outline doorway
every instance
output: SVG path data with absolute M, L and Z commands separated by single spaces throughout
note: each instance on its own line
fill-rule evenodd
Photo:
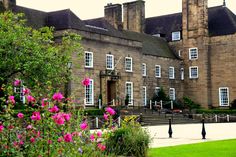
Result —
M 113 100 L 117 99 L 116 98 L 116 81 L 107 81 L 107 99 L 108 105 L 113 105 Z

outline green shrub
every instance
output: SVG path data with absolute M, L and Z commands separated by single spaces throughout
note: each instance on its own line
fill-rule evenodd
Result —
M 184 104 L 186 108 L 187 108 L 191 111 L 193 109 L 200 109 L 200 105 L 196 103 L 188 97 L 184 96 L 183 99 Z
M 139 125 L 136 122 L 132 121 L 125 124 L 123 124 L 122 127 L 114 131 L 107 140 L 106 142 L 107 150 L 108 153 L 113 153 L 117 156 L 121 155 L 124 156 L 147 157 L 147 152 L 150 141 L 150 137 L 146 130 L 145 130 Z
M 84 110 L 84 112 L 85 116 L 87 114 L 89 116 L 103 115 L 104 111 L 105 110 L 99 109 L 88 109 Z

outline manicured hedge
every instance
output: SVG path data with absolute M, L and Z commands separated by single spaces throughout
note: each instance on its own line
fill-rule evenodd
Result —
M 103 115 L 104 114 L 104 110 L 102 109 L 85 109 L 84 112 L 85 116 L 87 114 L 89 116 Z
M 228 110 L 224 109 L 198 109 L 197 108 L 196 113 L 201 114 L 205 114 L 203 113 L 208 114 L 236 114 L 236 110 L 230 110 L 226 109 Z

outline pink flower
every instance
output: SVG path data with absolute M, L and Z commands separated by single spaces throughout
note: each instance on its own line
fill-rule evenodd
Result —
M 61 137 L 60 138 L 59 137 L 57 141 L 59 142 L 62 142 L 63 140 L 63 138 Z
M 14 147 L 17 147 L 18 146 L 18 142 L 16 141 L 13 142 Z
M 52 117 L 55 123 L 57 123 L 59 125 L 63 125 L 65 121 L 63 114 L 64 115 L 63 113 L 58 113 L 52 116 Z
M 57 101 L 61 101 L 64 97 L 60 92 L 56 93 L 55 93 L 52 98 L 52 99 Z
M 100 143 L 97 144 L 97 145 L 100 150 L 103 151 L 106 149 L 106 146 Z
M 20 139 L 22 138 L 22 135 L 21 134 L 17 134 L 17 138 Z
M 48 140 L 48 144 L 52 144 L 52 140 Z
M 85 78 L 82 82 L 83 86 L 89 86 L 90 84 L 90 79 L 89 78 Z
M 95 140 L 95 138 L 94 134 L 91 134 L 90 136 L 90 140 L 93 141 Z
M 31 143 L 34 143 L 35 142 L 35 138 L 31 137 L 30 140 Z
M 106 110 L 110 115 L 115 115 L 116 111 L 115 113 L 115 110 L 110 107 L 107 107 Z
M 59 111 L 59 109 L 55 104 L 54 107 L 53 107 L 48 110 L 52 113 L 55 113 Z
M 48 105 L 49 103 L 47 98 L 43 98 L 41 103 L 42 105 L 42 107 L 44 107 Z
M 13 86 L 20 86 L 21 82 L 21 80 L 16 79 L 13 84 L 15 85 Z
M 32 129 L 32 125 L 29 125 L 25 128 L 29 129 Z
M 9 99 L 12 104 L 15 104 L 14 96 L 9 96 Z
M 102 136 L 102 132 L 100 131 L 98 131 L 97 134 L 98 137 L 101 137 Z
M 19 143 L 21 145 L 25 144 L 23 143 L 25 142 L 21 140 Z
M 32 114 L 31 119 L 36 121 L 41 119 L 40 112 L 33 112 L 33 116 Z
M 68 134 L 64 135 L 64 138 L 65 142 L 72 142 L 72 135 L 70 133 L 66 133 Z
M 23 113 L 19 113 L 18 112 L 17 117 L 21 119 L 22 117 L 23 119 L 24 115 Z
M 104 113 L 104 115 L 103 116 L 105 120 L 108 120 L 108 115 Z
M 66 121 L 69 121 L 71 117 L 71 114 L 65 114 L 64 112 L 63 116 Z
M 26 88 L 23 89 L 23 94 L 26 95 L 30 94 L 30 89 Z
M 27 98 L 28 103 L 36 101 L 35 100 L 35 98 L 33 96 L 29 95 L 25 98 Z
M 88 124 L 85 122 L 84 122 L 81 124 L 80 125 L 81 130 L 84 130 L 88 128 Z
M 4 127 L 3 125 L 0 125 L 0 133 L 3 131 Z

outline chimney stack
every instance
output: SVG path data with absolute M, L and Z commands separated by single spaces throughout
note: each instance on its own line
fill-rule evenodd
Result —
M 108 3 L 107 6 L 104 7 L 104 11 L 105 19 L 113 26 L 117 29 L 121 29 L 122 27 L 122 8 L 120 4 L 116 4 Z
M 0 0 L 0 4 L 2 8 L 3 7 L 4 10 L 11 10 L 13 6 L 17 5 L 16 4 L 16 0 Z
M 144 33 L 145 27 L 145 2 L 142 0 L 136 0 L 136 1 L 125 3 L 123 3 L 123 28 L 126 30 L 134 31 L 135 32 Z

